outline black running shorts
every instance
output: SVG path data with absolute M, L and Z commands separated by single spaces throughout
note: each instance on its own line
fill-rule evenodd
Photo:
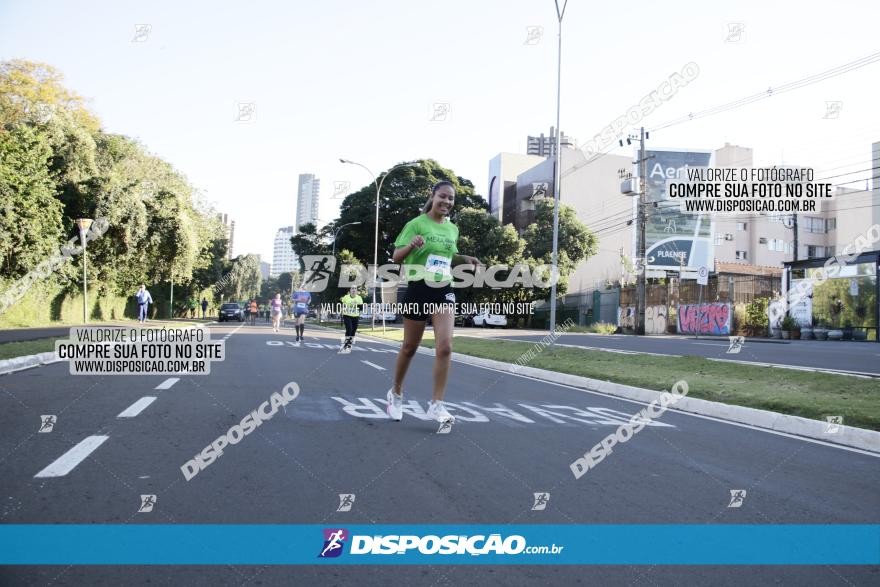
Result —
M 428 285 L 422 280 L 408 282 L 406 292 L 403 299 L 403 316 L 407 319 L 421 321 L 426 321 L 433 313 L 442 311 L 451 313 L 455 312 L 455 294 L 451 285 L 447 284 L 440 287 L 433 287 Z

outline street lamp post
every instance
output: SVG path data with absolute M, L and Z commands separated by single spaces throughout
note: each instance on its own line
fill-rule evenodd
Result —
M 363 223 L 360 221 L 354 221 L 356 222 L 351 222 L 343 225 L 337 228 L 334 232 L 333 247 L 333 251 L 332 256 L 336 257 L 335 256 L 335 247 L 337 238 L 340 231 L 344 228 L 351 225 L 358 225 Z
M 83 320 L 84 324 L 87 323 L 87 265 L 86 246 L 87 242 L 85 236 L 93 221 L 92 219 L 84 218 L 76 219 L 76 224 L 79 230 L 81 245 L 82 243 L 83 255 Z
M 556 286 L 558 271 L 558 230 L 561 184 L 561 140 L 560 117 L 561 93 L 561 61 L 562 39 L 562 21 L 568 0 L 564 0 L 561 11 L 559 5 L 559 0 L 555 0 L 558 22 L 558 48 L 557 71 L 557 109 L 556 132 L 555 159 L 554 200 L 552 257 L 552 273 L 550 321 L 550 331 L 551 335 L 555 334 L 556 318 Z M 551 346 L 555 344 L 555 336 L 551 336 Z
M 380 191 L 385 179 L 396 169 L 404 167 L 416 167 L 419 163 L 412 162 L 402 163 L 395 166 L 390 169 L 382 176 L 381 181 L 377 181 L 375 174 L 368 168 L 364 165 L 356 162 L 340 158 L 340 163 L 357 165 L 363 168 L 370 174 L 373 179 L 376 190 L 375 219 L 374 252 L 373 267 L 373 276 L 372 280 L 373 284 L 373 303 L 375 308 L 376 300 L 376 291 L 377 273 L 378 251 L 379 213 Z M 372 328 L 375 329 L 375 311 L 372 311 Z M 383 313 L 383 333 L 385 329 L 384 311 Z

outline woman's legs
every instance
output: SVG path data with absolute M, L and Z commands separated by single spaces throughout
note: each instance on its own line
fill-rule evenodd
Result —
M 404 339 L 398 355 L 395 370 L 393 388 L 394 393 L 400 395 L 403 383 L 412 358 L 416 351 L 421 341 L 424 330 L 426 325 L 425 321 L 412 320 L 404 318 Z
M 351 335 L 353 339 L 356 335 L 356 333 L 359 323 L 359 316 L 352 316 L 351 319 L 352 326 L 351 331 Z
M 305 314 L 301 313 L 296 316 L 296 321 L 295 321 L 297 336 L 300 341 L 304 338 L 304 330 Z
M 454 325 L 454 312 L 444 311 L 433 314 L 432 319 L 435 341 L 435 360 L 433 368 L 433 387 L 432 400 L 437 401 L 443 401 L 451 358 L 453 329 Z

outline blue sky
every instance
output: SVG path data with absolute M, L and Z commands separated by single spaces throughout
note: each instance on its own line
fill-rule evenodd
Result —
M 337 163 L 339 156 L 359 161 L 377 172 L 403 160 L 431 157 L 471 180 L 485 196 L 488 160 L 501 151 L 524 152 L 526 135 L 546 132 L 556 119 L 556 17 L 553 1 L 450 1 L 442 3 L 389 1 L 245 2 L 0 2 L 0 59 L 23 58 L 49 63 L 64 72 L 68 86 L 88 98 L 107 130 L 135 137 L 187 175 L 219 209 L 236 219 L 236 254 L 253 252 L 270 261 L 275 229 L 293 223 L 297 174 L 314 172 L 322 181 L 321 219 L 333 220 L 340 201 L 331 199 L 334 181 L 349 181 L 354 189 L 370 181 L 365 170 Z M 715 3 L 689 1 L 604 3 L 570 0 L 564 22 L 562 128 L 582 144 L 688 62 L 697 62 L 701 74 L 643 122 L 649 126 L 814 74 L 878 51 L 876 29 L 880 9 L 876 1 Z M 653 133 L 654 147 L 718 148 L 726 142 L 754 148 L 757 162 L 816 166 L 818 177 L 869 168 L 870 142 L 880 140 L 880 117 L 876 109 L 880 63 L 736 110 Z M 237 103 L 254 103 L 257 117 L 250 123 L 236 121 Z M 446 122 L 428 121 L 435 102 L 450 104 Z M 728 23 L 744 23 L 740 42 L 728 42 Z M 825 118 L 827 100 L 843 102 L 838 118 Z M 543 37 L 527 45 L 527 27 L 543 27 Z M 150 33 L 135 43 L 136 24 L 150 24 Z

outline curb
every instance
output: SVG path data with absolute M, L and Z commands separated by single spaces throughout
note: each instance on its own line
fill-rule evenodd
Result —
M 8 359 L 0 360 L 0 375 L 3 375 L 38 366 L 54 363 L 59 361 L 55 352 L 46 352 L 33 355 L 29 355 Z
M 834 433 L 825 433 L 828 423 L 798 416 L 788 415 L 765 410 L 727 404 L 684 396 L 668 409 L 712 417 L 774 431 L 873 452 L 880 453 L 880 432 L 843 425 Z M 646 403 L 659 399 L 662 392 L 530 367 L 518 367 L 512 364 L 457 353 L 453 353 L 452 358 L 460 362 L 493 369 L 555 383 Z
M 686 396 L 678 400 L 669 410 L 701 415 L 772 431 L 867 451 L 880 454 L 880 432 L 843 425 L 834 433 L 825 433 L 828 423 L 798 416 L 788 415 L 765 410 L 721 403 Z M 452 359 L 459 362 L 541 380 L 645 403 L 660 399 L 662 392 L 531 367 L 520 367 L 513 364 L 452 352 Z M 362 335 L 398 347 L 398 342 Z M 432 355 L 434 350 L 420 347 L 418 352 L 426 351 Z

